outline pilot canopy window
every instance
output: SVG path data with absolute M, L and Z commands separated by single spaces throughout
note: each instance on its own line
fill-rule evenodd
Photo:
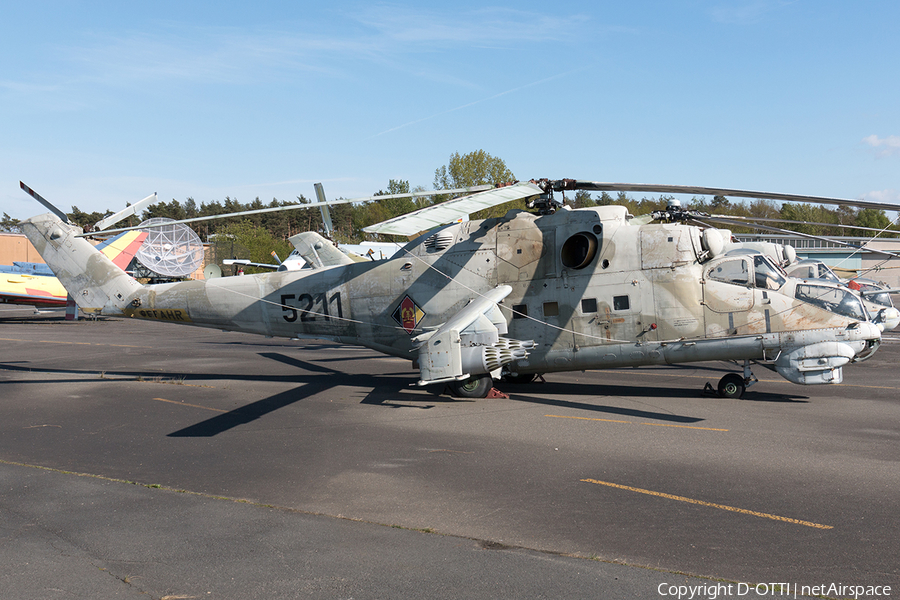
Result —
M 831 312 L 862 321 L 866 321 L 866 313 L 861 301 L 848 290 L 840 288 L 811 285 L 797 284 L 794 296 L 799 300 L 810 303 Z
M 779 271 L 778 267 L 765 257 L 757 254 L 754 258 L 755 284 L 757 288 L 765 289 L 778 290 L 786 281 Z
M 748 262 L 743 259 L 735 259 L 722 262 L 710 270 L 708 276 L 710 279 L 738 285 L 750 285 L 749 267 Z

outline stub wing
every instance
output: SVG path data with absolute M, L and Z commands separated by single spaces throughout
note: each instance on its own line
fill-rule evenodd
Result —
M 523 342 L 502 337 L 507 333 L 506 321 L 497 304 L 513 290 L 510 286 L 501 285 L 471 302 L 438 328 L 416 337 L 413 341 L 418 344 L 418 360 L 420 371 L 420 386 L 436 383 L 463 380 L 471 376 L 489 373 L 499 378 L 501 368 L 508 363 L 527 357 L 527 350 L 535 346 L 533 341 Z

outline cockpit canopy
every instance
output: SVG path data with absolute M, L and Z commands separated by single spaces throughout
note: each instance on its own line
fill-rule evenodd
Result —
M 847 289 L 837 286 L 820 285 L 808 283 L 798 283 L 795 292 L 795 298 L 843 316 L 862 321 L 868 320 L 867 314 L 860 298 Z
M 893 308 L 893 303 L 890 295 L 885 289 L 875 281 L 864 279 L 855 279 L 854 281 L 858 284 L 860 292 L 864 294 L 867 301 L 889 308 Z
M 841 282 L 840 278 L 836 275 L 832 269 L 819 260 L 809 259 L 805 259 L 787 269 L 788 275 L 794 277 L 801 279 L 819 279 L 839 283 Z
M 787 281 L 782 270 L 778 267 L 768 258 L 760 254 L 751 255 L 740 255 L 719 262 L 709 271 L 708 276 L 712 279 L 729 283 L 769 290 L 779 290 Z

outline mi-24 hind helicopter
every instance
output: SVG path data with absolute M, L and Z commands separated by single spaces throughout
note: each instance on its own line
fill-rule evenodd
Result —
M 755 381 L 751 363 L 771 368 L 793 383 L 812 385 L 841 382 L 843 365 L 870 358 L 881 342 L 881 327 L 869 318 L 858 296 L 843 287 L 825 282 L 804 283 L 786 277 L 780 267 L 763 254 L 745 249 L 726 251 L 728 231 L 686 224 L 687 214 L 676 207 L 636 219 L 622 205 L 569 209 L 555 194 L 574 189 L 693 193 L 843 203 L 854 201 L 680 186 L 643 186 L 563 180 L 532 180 L 470 194 L 365 228 L 369 232 L 412 236 L 424 230 L 390 260 L 354 263 L 315 231 L 303 234 L 316 268 L 143 286 L 96 252 L 59 210 L 22 221 L 22 229 L 85 312 L 293 338 L 314 338 L 361 346 L 412 360 L 419 373 L 418 385 L 446 384 L 455 397 L 487 397 L 496 378 L 523 380 L 551 372 L 723 360 L 743 363 L 743 372 L 726 374 L 717 385 L 721 396 L 738 397 Z M 513 210 L 498 218 L 453 223 L 463 214 L 522 198 L 533 211 Z

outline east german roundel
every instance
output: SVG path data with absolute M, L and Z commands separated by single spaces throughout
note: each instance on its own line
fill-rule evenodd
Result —
M 407 295 L 400 303 L 392 316 L 404 329 L 408 334 L 412 334 L 416 327 L 427 314 Z

